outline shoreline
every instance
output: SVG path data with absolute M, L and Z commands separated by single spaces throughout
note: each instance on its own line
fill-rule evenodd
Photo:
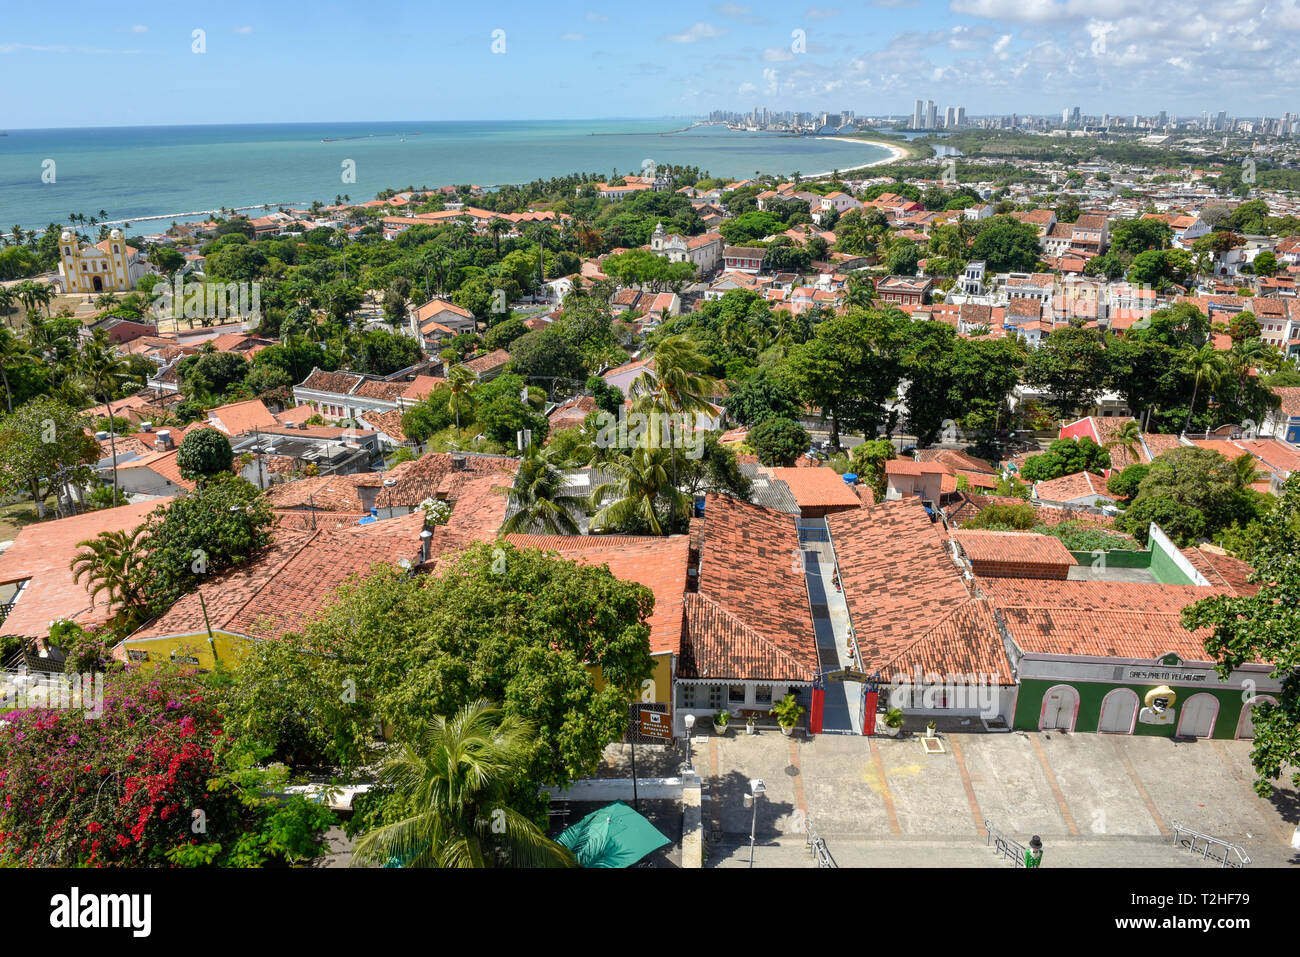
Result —
M 885 149 L 889 154 L 877 160 L 838 169 L 840 175 L 893 163 L 913 156 L 917 151 L 896 143 L 861 138 L 854 136 L 817 136 L 811 138 L 843 144 L 860 144 L 874 146 Z M 96 224 L 117 227 L 129 222 L 134 226 L 151 222 L 168 221 L 184 222 L 204 219 L 219 212 L 219 207 L 208 210 L 195 210 L 103 220 Z M 274 203 L 257 203 L 226 208 L 238 213 L 250 213 L 261 210 L 272 212 L 283 206 L 288 208 L 311 205 L 306 200 Z M 826 177 L 835 173 L 835 169 L 803 174 L 804 179 Z M 57 224 L 63 228 L 85 228 L 83 224 L 79 225 L 63 222 Z M 697 123 L 685 129 L 717 124 Z M 667 134 L 662 132 L 657 135 L 670 135 L 682 130 L 674 130 Z M 622 134 L 593 134 L 588 135 L 618 135 Z M 139 235 L 150 235 L 142 231 Z
M 889 155 L 878 160 L 856 166 L 838 169 L 841 174 L 893 163 L 905 158 L 909 155 L 909 151 L 897 145 L 881 141 L 827 136 L 820 136 L 815 139 L 844 143 L 852 142 L 881 147 L 889 151 Z M 806 174 L 804 178 L 828 176 L 834 174 L 835 170 Z

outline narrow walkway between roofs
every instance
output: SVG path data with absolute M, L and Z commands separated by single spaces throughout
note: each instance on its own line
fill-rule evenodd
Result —
M 817 643 L 819 662 L 822 671 L 856 666 L 847 651 L 850 626 L 847 605 L 842 591 L 836 591 L 833 578 L 836 566 L 835 554 L 824 521 L 803 519 L 800 523 L 800 541 L 803 552 L 807 587 Z M 823 719 L 823 733 L 861 734 L 863 686 L 857 683 L 831 682 L 825 688 Z

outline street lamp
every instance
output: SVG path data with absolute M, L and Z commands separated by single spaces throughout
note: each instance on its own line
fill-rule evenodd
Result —
M 765 784 L 762 779 L 749 779 L 750 792 L 745 795 L 745 806 L 753 808 L 751 827 L 751 833 L 749 866 L 751 869 L 753 865 L 756 831 L 756 820 L 758 797 L 766 792 Z
M 696 721 L 695 714 L 687 713 L 684 718 L 684 722 L 686 730 L 686 761 L 684 769 L 684 774 L 693 774 L 691 736 L 692 730 Z

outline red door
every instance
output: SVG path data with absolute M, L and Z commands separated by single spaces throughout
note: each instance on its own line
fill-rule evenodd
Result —
M 876 717 L 878 694 L 876 690 L 867 691 L 863 719 L 863 735 L 872 735 L 874 732 L 874 728 Z

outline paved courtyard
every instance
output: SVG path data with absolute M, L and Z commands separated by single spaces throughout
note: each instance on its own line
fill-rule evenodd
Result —
M 847 735 L 821 735 L 810 741 L 769 733 L 696 739 L 694 764 L 705 780 L 706 866 L 748 866 L 751 811 L 742 804 L 749 777 L 763 778 L 768 791 L 759 802 L 755 866 L 811 866 L 801 822 L 808 817 L 839 866 L 1011 866 L 986 846 L 985 821 L 1021 844 L 1037 833 L 1044 842 L 1044 866 L 1215 866 L 1173 843 L 1172 821 L 1241 845 L 1258 868 L 1300 864 L 1300 853 L 1290 847 L 1300 813 L 1300 797 L 1291 787 L 1275 790 L 1271 799 L 1260 799 L 1251 789 L 1250 742 L 1048 733 L 940 734 L 943 754 L 926 755 L 918 736 L 870 739 Z

